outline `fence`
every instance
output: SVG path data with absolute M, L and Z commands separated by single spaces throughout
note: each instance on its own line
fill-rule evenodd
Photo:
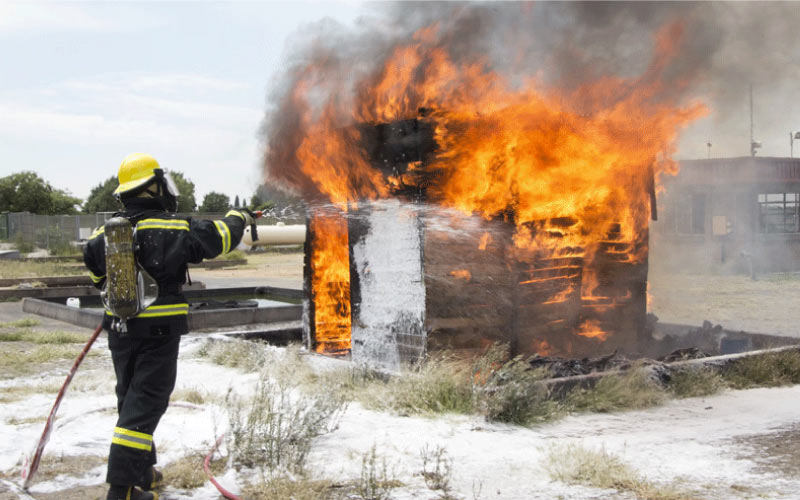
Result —
M 0 238 L 17 242 L 21 242 L 50 250 L 67 245 L 71 242 L 87 239 L 95 228 L 102 225 L 112 216 L 112 212 L 76 215 L 40 215 L 24 212 L 20 213 L 6 213 L 0 214 Z
M 96 228 L 102 225 L 113 216 L 113 212 L 101 212 L 93 214 L 65 215 L 39 215 L 26 212 L 19 213 L 0 213 L 0 240 L 6 240 L 30 245 L 49 250 L 62 249 L 73 242 L 87 239 Z M 280 220 L 288 224 L 293 223 L 304 223 L 305 219 L 303 215 L 283 217 Z M 259 220 L 260 224 L 275 224 L 279 219 L 273 216 L 269 216 Z M 221 219 L 225 214 L 203 214 L 199 217 L 206 219 Z

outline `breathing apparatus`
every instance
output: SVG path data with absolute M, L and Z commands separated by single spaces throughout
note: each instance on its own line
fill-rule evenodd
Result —
M 105 308 L 118 318 L 113 326 L 117 330 L 122 332 L 127 331 L 126 322 L 143 311 L 158 299 L 158 284 L 139 264 L 136 258 L 136 230 L 127 218 L 117 216 L 106 222 L 104 232 L 106 255 L 106 282 L 101 293 L 101 298 Z M 118 200 L 125 204 L 127 200 L 141 197 L 153 199 L 164 211 L 176 212 L 179 191 L 174 181 L 168 172 L 162 168 L 152 156 L 141 153 L 134 153 L 125 158 L 119 168 L 118 178 L 120 183 L 114 193 Z
M 139 265 L 135 257 L 135 230 L 128 219 L 121 217 L 115 217 L 106 221 L 104 233 L 106 253 L 106 282 L 101 293 L 101 299 L 105 308 L 118 318 L 112 328 L 121 332 L 127 332 L 127 321 L 143 311 L 157 300 L 159 291 L 157 282 Z

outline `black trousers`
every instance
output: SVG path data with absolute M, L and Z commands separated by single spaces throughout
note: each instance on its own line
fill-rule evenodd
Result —
M 156 450 L 152 436 L 162 416 L 166 411 L 171 393 L 175 386 L 180 336 L 175 334 L 153 337 L 137 337 L 134 331 L 124 335 L 109 331 L 109 343 L 117 382 L 116 387 L 118 418 L 110 449 L 106 482 L 112 484 L 148 487 L 151 481 L 151 466 L 156 463 Z

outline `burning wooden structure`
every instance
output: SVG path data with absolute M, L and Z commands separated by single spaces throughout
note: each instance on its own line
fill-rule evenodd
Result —
M 354 359 L 391 367 L 439 349 L 479 350 L 496 341 L 508 342 L 515 353 L 543 353 L 578 356 L 616 350 L 637 351 L 645 328 L 649 220 L 654 214 L 655 178 L 678 171 L 672 156 L 680 129 L 707 112 L 705 105 L 685 98 L 686 78 L 676 79 L 671 60 L 680 51 L 683 29 L 675 22 L 654 33 L 650 63 L 637 75 L 617 76 L 590 72 L 579 85 L 550 86 L 533 67 L 496 67 L 486 53 L 464 52 L 454 33 L 433 22 L 377 51 L 315 51 L 291 68 L 288 81 L 269 115 L 265 167 L 269 179 L 302 195 L 310 204 L 306 250 L 305 339 L 318 352 L 351 353 Z
M 311 210 L 307 226 L 305 278 L 304 337 L 309 348 L 332 355 L 351 352 L 354 360 L 389 369 L 422 359 L 426 353 L 444 349 L 470 353 L 480 352 L 494 342 L 507 342 L 515 354 L 546 354 L 580 357 L 619 350 L 634 354 L 645 335 L 647 268 L 647 227 L 627 232 L 619 222 L 579 220 L 571 216 L 522 222 L 512 209 L 489 215 L 470 214 L 441 204 L 432 190 L 440 173 L 428 166 L 439 152 L 434 137 L 435 124 L 424 118 L 360 128 L 360 136 L 373 168 L 380 171 L 392 188 L 389 196 L 349 203 L 347 207 L 327 206 Z M 643 196 L 630 197 L 630 203 L 653 203 L 652 169 Z M 650 206 L 635 206 L 628 213 L 650 213 Z M 587 237 L 591 223 L 605 226 L 591 231 L 600 237 Z

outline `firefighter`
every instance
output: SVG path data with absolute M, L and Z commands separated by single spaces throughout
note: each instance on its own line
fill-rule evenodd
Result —
M 188 332 L 187 317 L 189 306 L 181 290 L 187 275 L 187 265 L 228 252 L 238 245 L 246 226 L 254 222 L 248 211 L 231 210 L 220 221 L 198 220 L 176 214 L 179 192 L 170 176 L 151 155 L 136 153 L 126 157 L 118 169 L 119 186 L 114 193 L 125 209 L 116 214 L 129 220 L 134 229 L 134 245 L 136 261 L 158 283 L 158 298 L 150 307 L 123 323 L 106 309 L 103 322 L 115 370 L 118 418 L 111 442 L 106 480 L 110 485 L 107 500 L 158 500 L 158 494 L 152 491 L 163 477 L 155 468 L 156 450 L 152 435 L 168 405 L 169 398 L 175 384 L 180 336 Z M 102 226 L 90 238 L 84 250 L 84 261 L 95 287 L 102 288 L 106 281 L 105 239 Z

